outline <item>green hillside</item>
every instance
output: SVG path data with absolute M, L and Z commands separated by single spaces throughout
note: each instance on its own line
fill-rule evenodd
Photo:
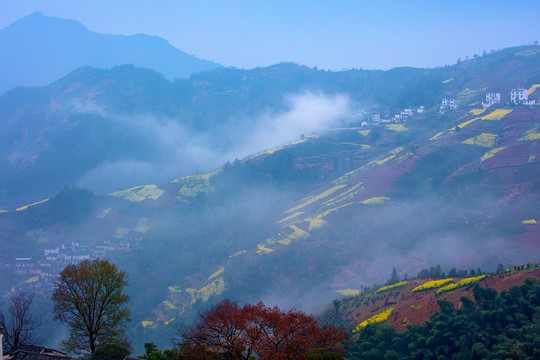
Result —
M 538 106 L 514 106 L 508 103 L 509 91 L 516 86 L 528 87 L 529 99 L 539 99 L 538 47 L 513 48 L 441 69 L 395 69 L 387 72 L 356 71 L 332 73 L 286 64 L 248 71 L 225 68 L 171 83 L 147 71 L 143 82 L 138 69 L 120 68 L 106 72 L 83 68 L 45 89 L 21 89 L 0 98 L 6 108 L 23 120 L 24 106 L 30 106 L 22 98 L 27 92 L 46 92 L 44 103 L 50 105 L 50 95 L 75 83 L 83 84 L 74 90 L 87 97 L 91 88 L 97 94 L 95 98 L 118 113 L 140 111 L 147 105 L 156 112 L 173 116 L 177 112 L 193 127 L 226 129 L 227 122 L 215 125 L 232 115 L 257 113 L 260 104 L 280 106 L 283 93 L 314 88 L 325 92 L 346 92 L 357 101 L 362 98 L 378 102 L 381 112 L 391 114 L 412 105 L 425 105 L 425 112 L 414 114 L 405 121 L 360 128 L 361 116 L 346 126 L 298 136 L 295 142 L 227 163 L 210 173 L 198 173 L 166 182 L 142 185 L 100 196 L 76 187 L 67 187 L 56 195 L 32 200 L 0 214 L 0 241 L 4 250 L 0 255 L 0 263 L 13 265 L 13 258 L 31 258 L 28 265 L 32 272 L 16 275 L 6 271 L 3 288 L 33 289 L 47 298 L 52 290 L 52 278 L 68 262 L 86 257 L 106 257 L 128 273 L 133 321 L 130 336 L 139 345 L 154 340 L 162 348 L 177 323 L 189 322 L 197 311 L 227 297 L 242 302 L 277 304 L 283 308 L 295 307 L 310 312 L 319 311 L 334 298 L 357 293 L 360 289 L 383 283 L 394 266 L 402 277 L 440 263 L 443 268 L 480 268 L 493 272 L 498 264 L 515 265 L 540 262 L 540 111 Z M 503 101 L 484 112 L 481 103 L 487 91 L 500 91 Z M 441 96 L 457 98 L 459 108 L 440 114 Z M 72 116 L 61 113 L 49 113 L 43 118 L 55 123 L 56 116 Z M 109 118 L 100 118 L 96 126 L 109 127 Z M 6 99 L 15 99 L 27 104 L 20 108 Z M 117 100 L 109 96 L 105 86 L 117 92 Z M 143 143 L 137 151 L 144 154 L 148 148 Z M 106 137 L 101 144 L 107 150 L 109 141 Z M 82 118 L 68 129 L 85 123 Z M 355 327 L 363 318 L 352 318 Z M 118 75 L 136 83 L 120 81 Z M 128 144 L 131 133 L 122 138 Z M 66 156 L 66 163 L 72 154 L 58 153 Z
M 540 52 L 538 45 L 506 49 L 446 67 L 430 69 L 398 68 L 387 71 L 356 70 L 336 72 L 323 71 L 288 63 L 250 70 L 220 69 L 192 75 L 189 79 L 170 81 L 157 72 L 125 65 L 106 70 L 84 67 L 45 87 L 17 88 L 0 95 L 0 155 L 0 208 L 8 210 L 52 196 L 67 185 L 79 184 L 102 194 L 147 183 L 163 183 L 174 177 L 193 174 L 199 169 L 214 169 L 229 161 L 281 145 L 281 141 L 293 141 L 303 133 L 301 129 L 293 130 L 294 137 L 262 144 L 257 134 L 268 131 L 268 120 L 294 110 L 294 99 L 310 93 L 312 102 L 335 104 L 332 100 L 346 98 L 352 113 L 341 120 L 340 126 L 349 126 L 358 122 L 355 111 L 377 108 L 390 116 L 410 106 L 424 105 L 429 110 L 439 105 L 443 97 L 455 98 L 460 105 L 481 107 L 486 91 L 501 92 L 506 103 L 510 89 L 519 86 L 529 88 L 540 82 L 538 67 Z M 309 122 L 303 121 L 308 130 L 306 136 L 311 134 Z
M 463 278 L 467 271 L 458 274 L 455 269 L 446 277 L 419 279 L 414 279 L 373 289 L 365 289 L 358 295 L 334 301 L 334 306 L 323 314 L 322 321 L 326 323 L 339 324 L 351 330 L 351 338 L 348 344 L 347 359 L 409 359 L 413 358 L 488 359 L 510 358 L 521 359 L 535 358 L 538 354 L 538 327 L 537 308 L 540 301 L 538 279 L 540 272 L 537 266 L 521 266 L 491 274 L 473 274 Z

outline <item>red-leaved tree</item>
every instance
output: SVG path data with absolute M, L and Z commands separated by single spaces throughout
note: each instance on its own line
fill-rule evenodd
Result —
M 189 329 L 180 331 L 185 353 L 188 357 L 198 359 L 206 359 L 223 358 L 233 360 L 247 360 L 252 354 L 261 360 L 284 360 L 303 359 L 305 355 L 310 349 L 323 348 L 333 352 L 342 353 L 343 349 L 340 343 L 348 337 L 346 331 L 332 327 L 323 328 L 317 322 L 315 318 L 300 311 L 293 310 L 286 312 L 281 311 L 278 307 L 268 308 L 262 303 L 240 306 L 235 302 L 225 300 L 201 313 L 198 319 Z

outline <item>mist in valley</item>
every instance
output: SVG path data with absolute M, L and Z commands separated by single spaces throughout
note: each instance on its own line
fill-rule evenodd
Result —
M 414 278 L 423 270 L 439 266 L 446 275 L 452 269 L 491 272 L 500 267 L 540 262 L 537 231 L 539 193 L 538 108 L 498 103 L 495 107 L 509 117 L 482 119 L 491 109 L 479 109 L 488 91 L 506 91 L 519 84 L 538 102 L 538 45 L 481 55 L 442 67 L 328 71 L 287 62 L 265 68 L 246 70 L 228 67 L 193 74 L 187 79 L 170 80 L 154 70 L 119 64 L 111 69 L 79 68 L 49 86 L 11 89 L 0 96 L 0 185 L 0 262 L 4 272 L 16 257 L 31 258 L 39 272 L 16 275 L 8 268 L 0 293 L 6 300 L 12 288 L 33 290 L 40 294 L 39 311 L 50 313 L 52 284 L 40 288 L 50 269 L 51 278 L 73 259 L 105 257 L 128 273 L 131 319 L 128 334 L 137 355 L 142 353 L 144 342 L 154 341 L 161 349 L 173 347 L 170 340 L 179 326 L 190 324 L 198 314 L 224 299 L 301 310 L 317 316 L 355 292 L 372 290 L 388 281 L 395 267 L 400 281 Z M 56 348 L 67 331 L 48 317 L 39 342 Z M 451 110 L 440 106 L 442 98 L 456 98 L 460 107 Z M 45 249 L 60 255 L 43 263 Z M 480 134 L 492 141 L 476 141 Z

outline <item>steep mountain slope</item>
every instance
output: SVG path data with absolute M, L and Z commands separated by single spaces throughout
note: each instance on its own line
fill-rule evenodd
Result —
M 360 295 L 333 302 L 334 307 L 326 311 L 322 321 L 343 324 L 353 331 L 348 347 L 347 359 L 384 358 L 404 359 L 423 355 L 428 358 L 484 358 L 488 359 L 505 358 L 538 358 L 537 340 L 539 332 L 537 311 L 540 300 L 538 280 L 540 273 L 538 266 L 527 265 L 505 270 L 501 268 L 497 274 L 474 274 L 470 277 L 456 277 L 457 272 L 447 278 L 409 280 L 373 290 L 366 290 Z
M 292 64 L 282 64 L 266 68 L 250 70 L 222 69 L 194 75 L 189 79 L 170 82 L 155 72 L 127 66 L 104 70 L 81 68 L 47 87 L 16 89 L 0 96 L 0 164 L 4 170 L 0 175 L 0 208 L 7 209 L 48 198 L 67 185 L 85 186 L 101 194 L 149 182 L 161 183 L 171 178 L 218 167 L 225 161 L 244 157 L 328 127 L 339 127 L 354 121 L 359 122 L 358 111 L 378 106 L 385 113 L 392 114 L 410 105 L 436 106 L 443 96 L 455 97 L 463 105 L 480 104 L 486 91 L 508 91 L 517 85 L 530 86 L 540 82 L 537 65 L 540 52 L 536 46 L 509 49 L 449 67 L 434 69 L 403 68 L 386 71 L 357 71 L 333 72 L 319 71 Z
M 90 31 L 76 21 L 44 16 L 42 13 L 34 13 L 0 30 L 0 42 L 2 46 L 2 55 L 0 59 L 0 94 L 16 86 L 27 86 L 46 85 L 75 69 L 84 66 L 107 68 L 124 64 L 128 64 L 156 70 L 171 80 L 177 78 L 187 78 L 190 74 L 220 67 L 220 65 L 210 61 L 202 60 L 176 49 L 165 40 L 158 37 L 141 34 L 129 36 L 99 34 Z
M 533 135 L 540 119 L 538 110 L 520 109 L 495 109 L 480 117 L 464 111 L 454 114 L 463 129 L 429 137 L 422 135 L 404 146 L 386 149 L 382 141 L 372 149 L 362 134 L 340 134 L 355 142 L 345 142 L 341 137 L 339 144 L 360 149 L 351 151 L 340 150 L 336 163 L 353 163 L 358 160 L 361 165 L 286 209 L 277 220 L 278 231 L 251 248 L 236 254 L 222 266 L 215 267 L 221 277 L 211 276 L 187 300 L 194 302 L 222 292 L 216 286 L 222 283 L 239 294 L 243 291 L 234 284 L 246 282 L 239 273 L 262 279 L 273 289 L 287 287 L 292 305 L 303 306 L 309 285 L 337 291 L 380 280 L 390 263 L 398 264 L 401 272 L 413 273 L 435 261 L 447 267 L 482 267 L 493 268 L 499 263 L 537 262 L 539 258 L 537 220 L 540 214 L 536 204 L 539 199 L 539 150 Z M 381 132 L 381 138 L 395 146 L 400 141 L 394 130 L 417 132 L 425 126 L 425 117 L 403 125 L 397 124 L 371 130 Z M 290 256 L 300 256 L 300 271 L 292 272 L 281 263 Z M 267 256 L 273 260 L 254 260 L 261 256 Z M 170 298 L 183 303 L 174 292 Z M 296 168 L 307 166 L 297 159 Z M 328 140 L 322 138 L 306 140 L 312 142 Z M 485 143 L 478 139 L 491 139 Z
M 460 299 L 463 295 L 473 300 L 473 289 L 475 285 L 494 289 L 499 292 L 507 290 L 514 286 L 523 284 L 527 278 L 540 279 L 540 269 L 536 266 L 529 265 L 509 269 L 501 274 L 474 274 L 468 277 L 452 276 L 435 279 L 431 278 L 421 279 L 415 279 L 381 287 L 375 290 L 365 289 L 359 294 L 342 299 L 337 307 L 327 311 L 323 316 L 323 321 L 338 322 L 354 331 L 360 330 L 370 323 L 376 315 L 383 313 L 389 309 L 392 315 L 381 321 L 387 321 L 399 331 L 413 324 L 420 325 L 426 322 L 439 309 L 438 300 L 451 302 L 456 308 L 460 307 Z
M 105 196 L 94 196 L 83 190 L 65 189 L 59 195 L 43 203 L 0 214 L 0 242 L 6 245 L 0 263 L 11 263 L 13 257 L 34 258 L 31 269 L 45 275 L 35 279 L 28 274 L 4 278 L 5 286 L 33 287 L 47 295 L 54 272 L 81 256 L 105 256 L 128 271 L 133 315 L 132 339 L 160 341 L 177 322 L 188 321 L 196 311 L 226 296 L 241 301 L 259 301 L 312 311 L 343 293 L 358 291 L 361 287 L 384 282 L 393 266 L 402 274 L 412 274 L 437 263 L 444 267 L 494 269 L 497 264 L 539 263 L 540 178 L 539 135 L 540 113 L 537 107 L 509 106 L 503 103 L 485 111 L 477 107 L 486 88 L 496 89 L 499 85 L 490 81 L 491 72 L 472 72 L 462 81 L 459 74 L 474 63 L 463 63 L 454 68 L 437 70 L 444 92 L 459 99 L 460 109 L 440 114 L 436 105 L 404 122 L 364 128 L 344 128 L 322 131 L 290 144 L 230 163 L 213 172 L 180 178 L 164 184 L 140 186 Z M 503 84 L 519 82 L 528 86 L 531 99 L 538 99 L 539 69 L 529 66 L 530 56 L 515 55 L 524 49 L 513 49 L 493 56 L 509 57 L 512 69 L 501 70 L 523 78 L 496 80 Z M 229 89 L 223 85 L 207 83 L 206 106 L 229 98 L 231 91 L 241 98 L 274 101 L 291 85 L 265 92 L 269 97 L 253 95 L 244 82 Z M 253 75 L 251 86 L 275 71 L 289 74 L 292 66 L 300 74 L 311 73 L 334 80 L 323 89 L 337 88 L 342 73 L 330 74 L 287 64 L 251 72 L 228 70 L 215 71 L 215 77 Z M 147 72 L 165 86 L 201 86 L 193 79 L 172 84 Z M 355 96 L 378 87 L 355 82 Z M 387 73 L 359 72 L 354 74 L 376 77 Z M 288 76 L 269 77 L 273 82 L 288 81 Z M 402 86 L 397 79 L 385 89 Z M 500 84 L 503 99 L 509 92 Z M 235 106 L 230 105 L 223 111 L 233 113 Z M 120 68 L 114 71 L 130 73 L 132 69 Z M 404 74 L 420 71 L 404 69 Z

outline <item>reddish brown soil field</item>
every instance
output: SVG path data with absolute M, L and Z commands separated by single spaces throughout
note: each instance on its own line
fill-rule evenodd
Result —
M 414 280 L 408 282 L 406 287 L 404 287 L 374 295 L 375 301 L 352 311 L 347 317 L 351 319 L 355 325 L 373 316 L 382 312 L 388 308 L 393 307 L 394 311 L 388 320 L 390 324 L 394 325 L 398 331 L 404 329 L 407 324 L 422 324 L 426 322 L 432 314 L 439 311 L 438 300 L 444 300 L 452 302 L 458 309 L 461 305 L 460 299 L 463 295 L 473 300 L 473 286 L 464 287 L 435 296 L 435 290 L 431 290 L 412 293 L 412 289 L 429 280 Z M 513 286 L 523 284 L 526 278 L 535 278 L 540 280 L 540 267 L 529 271 L 512 271 L 505 274 L 492 276 L 479 282 L 480 286 L 493 288 L 500 292 L 509 289 Z M 453 278 L 457 282 L 461 278 Z

